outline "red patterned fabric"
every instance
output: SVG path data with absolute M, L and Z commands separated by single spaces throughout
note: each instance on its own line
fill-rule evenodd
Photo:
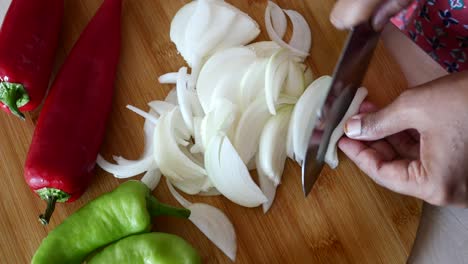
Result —
M 411 6 L 393 18 L 392 22 L 404 32 L 417 44 L 435 60 L 445 68 L 449 73 L 467 70 L 468 66 L 466 54 L 468 46 L 468 10 L 464 0 L 416 0 Z

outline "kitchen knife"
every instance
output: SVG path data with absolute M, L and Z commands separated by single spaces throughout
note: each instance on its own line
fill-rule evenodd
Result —
M 302 166 L 302 183 L 305 196 L 309 194 L 321 171 L 324 165 L 325 156 L 332 132 L 343 118 L 352 101 L 357 90 L 360 87 L 375 49 L 378 43 L 380 32 L 374 31 L 370 23 L 364 23 L 353 28 L 350 33 L 335 69 L 331 85 L 323 105 L 317 113 L 319 120 L 309 138 L 308 148 Z

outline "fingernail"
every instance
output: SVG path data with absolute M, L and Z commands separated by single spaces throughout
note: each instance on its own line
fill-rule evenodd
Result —
M 361 118 L 358 116 L 354 116 L 346 122 L 344 129 L 345 134 L 349 137 L 352 138 L 354 138 L 360 136 L 362 131 L 360 130 L 362 129 Z
M 345 29 L 345 27 L 342 21 L 338 19 L 333 16 L 331 16 L 330 19 L 331 23 L 338 29 L 343 30 Z

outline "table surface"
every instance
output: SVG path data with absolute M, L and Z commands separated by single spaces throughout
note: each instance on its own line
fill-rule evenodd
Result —
M 325 168 L 311 195 L 305 200 L 301 191 L 299 167 L 291 162 L 287 163 L 283 183 L 278 190 L 277 198 L 270 212 L 264 216 L 261 208 L 251 209 L 242 208 L 221 197 L 191 197 L 190 200 L 207 202 L 223 210 L 233 222 L 238 236 L 238 257 L 236 263 L 252 263 L 267 260 L 272 263 L 380 263 L 404 263 L 409 256 L 419 222 L 421 202 L 415 199 L 395 194 L 376 185 L 349 161 L 342 155 L 340 168 L 335 171 Z M 143 148 L 142 119 L 124 108 L 129 103 L 144 109 L 148 101 L 164 98 L 171 87 L 159 85 L 155 80 L 158 75 L 175 70 L 185 64 L 168 37 L 170 22 L 175 13 L 186 1 L 143 0 L 137 1 L 124 0 L 123 23 L 123 45 L 121 63 L 116 84 L 116 93 L 108 131 L 101 153 L 108 158 L 113 154 L 137 159 Z M 53 228 L 69 215 L 95 197 L 116 187 L 119 181 L 98 169 L 95 180 L 83 197 L 74 203 L 58 205 L 50 225 L 44 228 L 37 223 L 37 215 L 45 206 L 27 187 L 22 177 L 24 161 L 39 112 L 27 114 L 27 120 L 23 122 L 0 112 L 0 173 L 2 177 L 0 232 L 0 256 L 5 260 L 27 263 L 43 238 Z M 311 26 L 314 35 L 313 48 L 307 62 L 316 76 L 331 74 L 347 34 L 334 30 L 327 18 L 334 1 L 275 1 L 286 9 L 294 9 L 303 14 Z M 386 105 L 406 87 L 405 80 L 396 63 L 383 46 L 379 45 L 364 83 L 370 90 L 369 99 L 380 105 Z M 82 30 L 102 1 L 88 0 L 65 0 L 65 13 L 64 26 L 56 66 L 61 64 Z M 182 220 L 162 217 L 155 220 L 156 230 L 178 234 L 194 245 L 201 253 L 206 263 L 229 263 L 226 257 L 192 225 Z M 266 39 L 263 24 L 263 15 L 266 1 L 242 0 L 231 2 L 251 15 L 261 25 L 262 33 L 258 39 Z M 176 204 L 163 184 L 154 193 L 161 201 Z M 8 0 L 0 0 L 1 6 L 5 6 Z

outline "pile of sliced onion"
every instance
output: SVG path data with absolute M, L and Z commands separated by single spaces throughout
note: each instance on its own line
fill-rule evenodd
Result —
M 152 190 L 156 188 L 162 175 L 166 178 L 170 191 L 181 204 L 191 210 L 191 221 L 231 259 L 235 260 L 236 248 L 234 228 L 227 217 L 217 209 L 205 204 L 192 204 L 180 195 L 174 188 L 191 195 L 222 195 L 237 204 L 247 207 L 256 207 L 262 205 L 265 214 L 273 204 L 277 188 L 280 183 L 287 157 L 295 160 L 301 165 L 304 158 L 309 136 L 318 119 L 318 113 L 331 84 L 331 77 L 323 76 L 314 81 L 312 71 L 303 62 L 310 50 L 312 39 L 310 29 L 305 19 L 296 11 L 283 9 L 269 1 L 265 14 L 266 29 L 272 41 L 251 42 L 260 32 L 258 24 L 244 12 L 221 0 L 199 0 L 188 3 L 180 9 L 172 20 L 170 37 L 192 70 L 182 66 L 179 71 L 165 74 L 159 77 L 159 83 L 175 85 L 164 101 L 151 101 L 147 112 L 131 106 L 127 107 L 144 118 L 145 150 L 140 159 L 133 161 L 114 156 L 115 165 L 98 156 L 97 162 L 100 167 L 119 178 L 129 178 L 145 173 L 142 180 Z M 343 133 L 342 123 L 334 133 L 326 161 L 333 167 L 337 167 L 336 143 Z M 360 90 L 346 116 L 354 114 L 367 93 Z M 283 40 L 289 19 L 293 28 L 291 40 L 287 43 Z M 250 172 L 256 168 L 260 187 L 252 178 Z

